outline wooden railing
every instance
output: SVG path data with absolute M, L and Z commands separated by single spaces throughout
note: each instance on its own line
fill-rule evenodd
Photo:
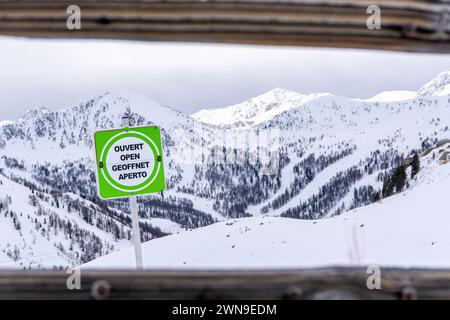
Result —
M 382 1 L 366 0 L 192 0 L 140 0 L 130 1 L 58 0 L 48 1 L 26 0 L 10 1 L 0 0 L 0 35 L 39 37 L 85 38 L 106 38 L 163 41 L 183 41 L 240 43 L 251 44 L 365 48 L 410 51 L 450 53 L 450 2 L 446 0 L 386 0 Z M 66 26 L 67 6 L 77 4 L 81 9 L 81 30 L 69 30 Z M 366 11 L 370 4 L 380 5 L 381 11 L 381 30 L 369 30 L 365 24 L 369 15 Z
M 450 299 L 450 270 L 429 270 L 381 269 L 381 289 L 368 289 L 367 282 L 372 273 L 367 273 L 365 268 L 333 268 L 329 269 L 299 270 L 258 270 L 236 271 L 145 271 L 141 272 L 125 271 L 81 271 L 81 289 L 68 290 L 67 279 L 71 274 L 61 271 L 0 272 L 0 299 Z

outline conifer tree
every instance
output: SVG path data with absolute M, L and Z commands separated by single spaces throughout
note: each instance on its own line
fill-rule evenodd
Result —
M 414 178 L 416 176 L 420 169 L 420 161 L 418 156 L 416 152 L 415 154 L 412 161 L 411 166 L 411 178 Z

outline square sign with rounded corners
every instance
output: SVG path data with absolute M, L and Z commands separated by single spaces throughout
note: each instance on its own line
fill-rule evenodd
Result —
M 165 189 L 165 182 L 164 169 L 162 157 L 162 149 L 160 128 L 156 126 L 145 126 L 99 131 L 95 132 L 94 139 L 96 158 L 98 192 L 100 197 L 104 199 L 127 197 L 135 195 L 142 195 L 160 192 Z

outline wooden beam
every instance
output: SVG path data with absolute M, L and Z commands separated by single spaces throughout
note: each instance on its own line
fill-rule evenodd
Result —
M 170 0 L 104 1 L 82 0 L 75 2 L 80 6 L 82 19 L 81 30 L 68 30 L 66 26 L 67 8 L 73 1 L 56 0 L 52 1 L 35 1 L 31 0 L 11 1 L 0 0 L 0 34 L 15 36 L 57 38 L 102 38 L 153 41 L 183 41 L 237 43 L 248 44 L 362 48 L 405 51 L 450 53 L 450 3 L 445 0 L 424 1 L 402 0 L 375 1 L 369 0 L 283 0 L 279 1 L 271 0 L 240 1 L 234 0 Z M 367 8 L 371 4 L 378 4 L 381 8 L 381 30 L 370 30 L 366 28 Z
M 0 299 L 450 299 L 450 270 L 418 270 L 381 268 L 381 289 L 369 290 L 367 286 L 368 273 L 365 268 L 326 268 L 324 269 L 298 270 L 257 270 L 235 271 L 145 271 L 141 272 L 131 271 L 81 271 L 81 290 L 68 290 L 66 282 L 70 275 L 64 271 L 0 272 Z

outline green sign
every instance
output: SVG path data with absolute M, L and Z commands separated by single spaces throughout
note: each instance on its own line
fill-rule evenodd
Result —
M 95 132 L 94 139 L 97 167 L 97 179 L 99 196 L 104 199 L 127 197 L 134 195 L 142 195 L 159 192 L 165 190 L 165 185 L 164 168 L 162 158 L 162 152 L 160 128 L 156 126 L 147 126 L 145 127 L 135 127 L 119 129 L 99 131 Z

